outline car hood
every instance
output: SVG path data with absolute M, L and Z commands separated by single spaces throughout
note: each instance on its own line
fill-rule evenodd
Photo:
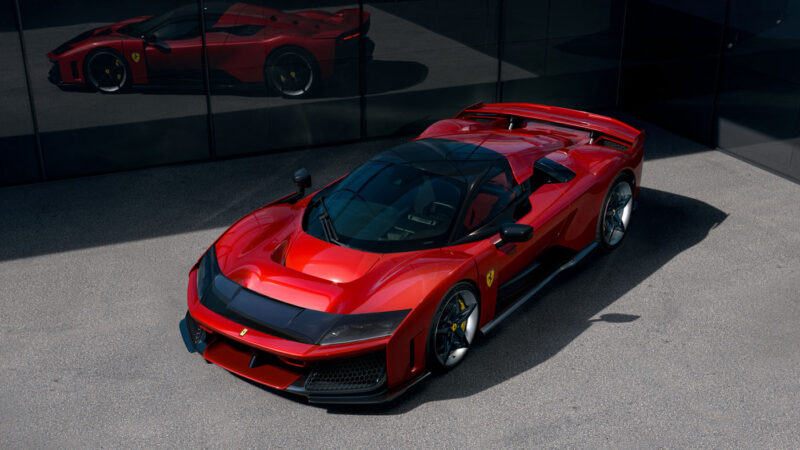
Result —
M 447 273 L 467 259 L 467 255 L 435 249 L 412 252 L 381 254 L 360 251 L 335 245 L 306 234 L 302 229 L 302 217 L 308 198 L 296 204 L 277 204 L 260 209 L 243 218 L 222 235 L 214 246 L 221 272 L 237 284 L 268 297 L 303 308 L 342 314 L 377 312 L 414 308 Z
M 316 277 L 336 283 L 348 283 L 360 278 L 370 270 L 384 255 L 354 250 L 320 240 L 303 232 L 298 232 L 286 251 L 284 265 L 289 268 Z

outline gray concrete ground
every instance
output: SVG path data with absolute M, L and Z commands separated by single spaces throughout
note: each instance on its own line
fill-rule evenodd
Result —
M 0 189 L 0 448 L 203 446 L 208 447 L 528 447 L 721 447 L 800 448 L 800 304 L 800 186 L 725 155 L 630 118 L 648 132 L 641 202 L 628 239 L 613 255 L 594 256 L 559 279 L 474 348 L 464 363 L 452 372 L 428 380 L 395 403 L 386 406 L 330 409 L 310 405 L 252 385 L 185 351 L 177 326 L 185 312 L 186 272 L 209 243 L 237 217 L 291 189 L 290 174 L 301 164 L 310 169 L 318 186 L 397 141 L 381 141 L 218 162 L 169 167 Z

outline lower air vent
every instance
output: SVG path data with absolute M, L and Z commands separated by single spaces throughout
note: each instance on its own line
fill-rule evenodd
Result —
M 306 391 L 323 393 L 328 392 L 364 392 L 374 390 L 384 383 L 386 379 L 386 360 L 383 351 L 354 358 L 319 362 L 308 376 L 305 386 Z

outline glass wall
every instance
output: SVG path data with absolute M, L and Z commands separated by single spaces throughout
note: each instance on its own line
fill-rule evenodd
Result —
M 524 101 L 595 110 L 618 105 L 705 143 L 718 144 L 753 161 L 797 170 L 800 160 L 796 155 L 800 111 L 798 69 L 798 0 L 768 0 L 764 2 L 629 0 L 259 0 L 214 2 L 187 0 L 98 2 L 91 0 L 1 0 L 0 35 L 5 46 L 0 74 L 5 101 L 0 131 L 0 185 L 40 180 L 39 152 L 45 178 L 51 179 L 183 161 L 201 160 L 327 144 L 388 135 L 413 135 L 437 119 L 451 116 L 476 101 Z M 14 4 L 19 5 L 36 121 L 32 119 Z
M 503 39 L 502 96 L 504 101 L 531 102 L 581 108 L 594 108 L 616 105 L 625 0 L 506 0 L 503 5 Z
M 197 4 L 191 0 L 98 2 L 92 1 L 20 0 L 22 23 L 44 166 L 48 179 L 205 158 L 209 156 L 206 100 L 199 77 L 202 58 L 202 45 Z
M 616 99 L 623 0 L 582 1 L 520 0 L 373 0 L 354 2 L 339 0 L 260 0 L 216 2 L 193 0 L 99 2 L 88 0 L 2 0 L 13 9 L 14 1 L 19 2 L 45 176 L 50 179 L 168 163 L 256 153 L 391 135 L 411 135 L 477 101 L 517 100 L 590 108 L 613 105 Z M 23 101 L 12 120 L 3 121 L 1 133 L 20 138 L 5 145 L 0 157 L 26 169 L 2 176 L 5 185 L 37 179 L 38 159 L 22 71 L 19 67 L 20 54 L 3 56 L 15 60 L 3 66 L 5 86 Z M 16 21 L 5 21 L 5 39 L 15 39 Z
M 362 38 L 370 35 L 370 16 L 362 13 L 358 3 L 324 0 L 251 0 L 247 3 L 208 4 L 205 12 L 208 61 L 210 74 L 216 149 L 217 155 L 226 156 L 358 139 L 361 135 L 359 48 Z
M 20 38 L 16 23 L 16 10 L 12 0 L 0 0 L 0 45 L 3 49 L 0 55 L 0 94 L 3 100 L 0 104 L 0 185 L 21 183 L 35 181 L 40 179 L 29 99 L 21 49 Z
M 630 111 L 710 146 L 716 146 L 784 175 L 800 180 L 800 48 L 800 0 L 767 0 L 756 2 L 665 0 L 643 0 L 629 3 L 626 24 L 620 104 Z
M 371 25 L 368 37 L 374 44 L 374 55 L 366 64 L 365 96 L 366 136 L 373 136 L 410 134 L 419 131 L 437 119 L 453 116 L 462 108 L 478 101 L 492 101 L 496 99 L 498 72 L 498 0 L 374 0 L 364 2 L 364 11 L 370 15 Z
M 713 140 L 713 115 L 721 45 L 724 29 L 726 0 L 642 0 L 629 3 L 626 24 L 626 36 L 623 54 L 624 68 L 621 83 L 621 104 L 631 111 L 702 142 L 710 144 Z
M 759 2 L 731 2 L 721 70 L 720 91 L 718 99 L 718 145 L 735 154 L 800 180 L 800 0 L 764 0 Z

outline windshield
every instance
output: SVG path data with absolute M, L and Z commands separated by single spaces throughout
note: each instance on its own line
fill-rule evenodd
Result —
M 118 29 L 119 33 L 135 37 L 142 37 L 157 30 L 163 26 L 168 24 L 181 22 L 185 23 L 192 22 L 199 31 L 199 16 L 197 7 L 193 5 L 189 5 L 168 11 L 164 13 L 153 16 L 140 22 L 132 23 L 123 26 Z M 217 22 L 226 9 L 226 5 L 219 3 L 207 3 L 204 12 L 206 28 L 209 29 Z
M 157 27 L 165 23 L 175 15 L 175 10 L 155 16 L 151 17 L 141 22 L 128 24 L 119 28 L 118 33 L 129 35 L 129 36 L 140 37 L 150 32 Z
M 434 173 L 409 165 L 383 161 L 369 161 L 340 181 L 320 191 L 309 204 L 304 222 L 304 228 L 307 233 L 322 240 L 330 240 L 330 233 L 325 232 L 327 218 L 335 231 L 335 239 L 339 244 L 361 250 L 381 253 L 409 251 L 442 246 L 446 244 L 453 223 L 467 189 L 466 183 L 458 179 Z

